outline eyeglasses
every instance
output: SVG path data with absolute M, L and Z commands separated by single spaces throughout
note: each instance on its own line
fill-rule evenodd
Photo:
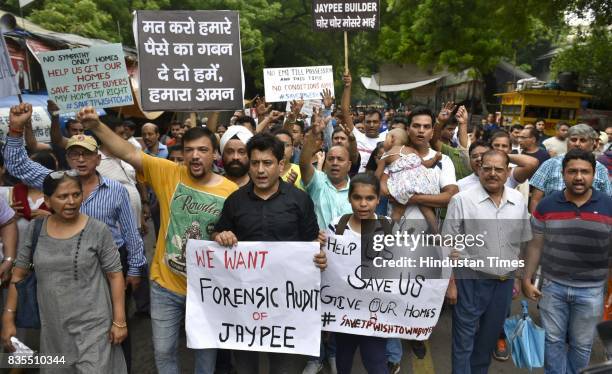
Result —
M 63 170 L 51 172 L 49 175 L 49 177 L 55 180 L 63 178 L 65 176 L 76 177 L 80 174 L 77 170 L 71 169 L 73 170 Z
M 82 156 L 83 158 L 87 158 L 92 157 L 92 156 L 97 154 L 96 152 L 84 151 L 78 151 L 74 150 L 76 151 L 70 151 L 66 153 L 66 156 L 71 159 L 76 160 L 77 160 Z
M 488 166 L 482 166 L 481 169 L 484 172 L 488 174 L 490 174 L 494 172 L 497 174 L 501 174 L 505 172 L 506 172 L 507 168 Z

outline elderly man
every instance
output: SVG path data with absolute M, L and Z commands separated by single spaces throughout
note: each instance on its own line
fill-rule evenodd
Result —
M 561 191 L 555 191 L 543 198 L 533 212 L 532 221 L 534 237 L 527 247 L 527 266 L 523 279 L 523 291 L 526 297 L 536 301 L 540 296 L 539 306 L 542 325 L 546 332 L 545 357 L 545 373 L 577 373 L 588 365 L 597 322 L 601 320 L 604 305 L 604 291 L 609 272 L 609 262 L 611 245 L 610 234 L 612 227 L 612 198 L 592 187 L 594 179 L 596 163 L 592 153 L 575 147 L 565 155 L 562 161 L 562 175 L 565 188 Z M 543 280 L 541 292 L 530 280 L 541 263 Z M 608 297 L 606 305 L 612 305 L 612 297 Z
M 229 127 L 220 140 L 220 149 L 226 178 L 235 183 L 240 187 L 246 185 L 250 180 L 248 173 L 249 167 L 249 159 L 247 154 L 246 145 L 253 135 L 253 133 L 243 126 L 234 125 Z
M 527 206 L 519 191 L 504 186 L 510 172 L 508 155 L 502 151 L 488 150 L 482 157 L 482 164 L 479 169 L 479 185 L 467 191 L 462 191 L 451 198 L 442 230 L 443 235 L 451 235 L 456 238 L 462 235 L 483 235 L 484 245 L 476 245 L 453 252 L 453 258 L 468 261 L 466 267 L 456 267 L 454 273 L 456 280 L 449 283 L 449 289 L 457 293 L 457 303 L 453 311 L 452 344 L 452 374 L 487 373 L 493 351 L 512 299 L 513 279 L 515 270 L 519 267 L 520 244 L 531 239 L 531 232 L 529 224 Z
M 532 213 L 540 200 L 544 197 L 554 192 L 563 190 L 565 186 L 562 174 L 562 162 L 564 155 L 560 155 L 552 158 L 542 164 L 530 180 L 530 185 L 534 187 L 530 204 L 530 210 Z M 595 140 L 598 136 L 597 132 L 589 126 L 585 124 L 579 124 L 570 128 L 568 132 L 568 151 L 575 149 L 580 149 L 592 153 L 595 145 Z M 606 194 L 612 197 L 612 188 L 608 177 L 608 173 L 605 166 L 596 161 L 595 174 L 593 184 L 593 188 Z

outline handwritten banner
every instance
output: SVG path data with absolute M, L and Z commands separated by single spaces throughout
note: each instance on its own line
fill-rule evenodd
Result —
M 189 240 L 187 244 L 187 299 L 186 318 L 187 346 L 194 349 L 215 348 L 299 354 L 314 356 L 319 356 L 321 321 L 319 294 L 320 282 L 320 270 L 313 265 L 313 256 L 319 251 L 319 244 L 314 242 L 241 242 L 234 248 L 224 248 L 211 241 Z
M 50 98 L 56 102 L 62 112 L 75 112 L 86 106 L 91 106 L 99 108 L 116 107 L 134 104 L 123 52 L 121 44 L 110 44 L 87 48 L 69 49 L 38 53 L 45 81 Z
M 307 100 L 320 100 L 322 89 L 330 89 L 333 97 L 334 95 L 333 72 L 332 66 L 312 66 L 310 67 L 270 68 L 264 69 L 264 79 L 265 97 L 267 102 L 276 102 L 296 100 L 300 99 Z
M 312 5 L 312 29 L 315 31 L 341 31 L 364 30 L 378 30 L 380 27 L 380 5 L 378 0 L 313 0 Z
M 382 279 L 362 277 L 361 244 L 357 236 L 336 236 L 328 230 L 328 240 L 325 248 L 329 267 L 322 273 L 321 290 L 322 316 L 323 330 L 361 335 L 383 337 L 395 337 L 412 340 L 424 340 L 429 337 L 438 320 L 449 279 L 429 279 L 415 269 L 401 270 L 401 276 L 396 278 Z M 386 248 L 379 256 L 384 256 L 388 259 L 393 258 L 394 252 Z
M 213 110 L 233 110 L 243 108 L 243 88 L 239 20 L 239 12 L 231 11 L 137 11 L 137 26 L 142 104 L 143 110 L 165 110 L 184 111 Z
M 50 133 L 51 121 L 45 107 L 33 107 L 32 112 L 32 127 L 33 133 L 39 142 L 50 143 Z M 6 135 L 8 132 L 10 108 L 0 108 L 0 141 L 5 141 Z
M 16 80 L 16 75 L 13 69 L 7 47 L 3 35 L 2 30 L 0 30 L 0 97 L 4 97 L 16 95 L 20 94 L 20 90 Z

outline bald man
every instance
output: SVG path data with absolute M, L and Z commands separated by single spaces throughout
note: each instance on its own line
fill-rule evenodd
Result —
M 319 150 L 317 146 L 317 140 L 320 136 L 320 131 L 316 126 L 305 135 L 303 147 L 300 157 L 300 170 L 303 184 L 314 203 L 319 229 L 325 229 L 332 219 L 344 214 L 352 213 L 352 209 L 348 199 L 349 178 L 348 173 L 351 167 L 349 151 L 345 146 L 332 146 L 326 154 L 323 171 L 316 170 L 311 163 L 312 155 Z
M 146 154 L 165 159 L 168 158 L 168 151 L 167 147 L 159 142 L 160 135 L 158 126 L 152 123 L 147 123 L 143 125 L 141 130 L 142 138 L 146 148 L 144 151 Z

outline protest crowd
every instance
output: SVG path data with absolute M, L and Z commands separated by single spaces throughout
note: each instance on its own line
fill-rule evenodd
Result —
M 196 373 L 259 374 L 259 360 L 265 353 L 270 373 L 315 374 L 325 369 L 339 374 L 351 374 L 357 350 L 368 374 L 408 372 L 399 366 L 407 346 L 418 360 L 426 356 L 426 341 L 443 308 L 452 310 L 452 340 L 448 341 L 453 374 L 488 373 L 492 360 L 507 361 L 512 355 L 505 326 L 513 301 L 523 297 L 538 303 L 538 317 L 545 334 L 543 361 L 546 373 L 577 373 L 589 365 L 597 326 L 612 301 L 607 291 L 612 227 L 612 126 L 606 129 L 607 138 L 586 124 L 557 123 L 555 137 L 545 137 L 542 123 L 506 126 L 491 115 L 476 123 L 466 107 L 449 101 L 440 108 L 412 107 L 381 109 L 351 107 L 352 76 L 348 69 L 341 78 L 342 92 L 338 101 L 329 89 L 320 90 L 319 103 L 306 113 L 302 98 L 287 100 L 287 111 L 279 111 L 261 96 L 236 109 L 228 122 L 217 111 L 205 120 L 136 125 L 133 121 L 110 115 L 100 116 L 94 106 L 83 107 L 62 129 L 58 104 L 50 99 L 47 110 L 51 119 L 51 144 L 38 141 L 32 132 L 32 104 L 23 102 L 10 108 L 8 133 L 0 155 L 0 235 L 3 257 L 0 269 L 3 299 L 1 343 L 6 353 L 20 349 L 16 340 L 42 354 L 62 354 L 62 366 L 40 368 L 44 373 L 135 373 L 129 320 L 132 305 L 140 315 L 150 316 L 156 370 L 163 374 L 181 373 L 179 349 L 181 330 L 185 330 Z M 496 258 L 503 265 L 454 267 L 445 277 L 413 277 L 409 290 L 393 297 L 431 306 L 429 321 L 410 310 L 411 322 L 385 322 L 383 308 L 344 323 L 338 311 L 335 330 L 321 321 L 343 259 L 336 243 L 357 243 L 359 263 L 374 235 L 395 231 L 460 237 L 487 230 L 480 246 L 444 244 L 444 258 L 471 263 Z M 228 315 L 238 315 L 249 299 L 272 305 L 286 300 L 270 288 L 249 294 L 254 272 L 232 273 L 242 291 L 214 279 L 212 249 L 200 258 L 197 241 L 217 250 L 222 247 L 226 265 L 244 243 L 278 243 L 290 254 L 293 242 L 305 244 L 308 256 L 285 256 L 276 276 L 287 286 L 292 271 L 315 279 L 312 297 L 301 291 L 295 316 L 311 308 L 317 324 L 295 317 L 292 325 L 250 331 L 245 317 L 234 317 L 246 326 L 226 324 L 212 333 L 215 343 L 203 349 L 190 330 L 190 318 L 209 325 L 221 325 L 223 314 L 195 315 L 190 303 L 214 299 L 217 307 L 225 305 Z M 36 275 L 36 322 L 29 326 L 23 320 L 23 283 Z M 348 276 L 353 292 L 384 293 L 391 283 L 368 281 L 363 269 Z M 143 237 L 152 226 L 156 240 L 154 256 L 147 262 Z M 296 328 L 317 338 L 310 348 L 297 351 Z M 246 268 L 259 264 L 256 256 L 241 261 Z M 193 260 L 208 267 L 194 276 Z M 399 321 L 409 312 L 405 304 L 399 314 L 391 310 Z M 289 319 L 292 311 L 275 312 Z M 266 252 L 272 265 L 273 250 Z

